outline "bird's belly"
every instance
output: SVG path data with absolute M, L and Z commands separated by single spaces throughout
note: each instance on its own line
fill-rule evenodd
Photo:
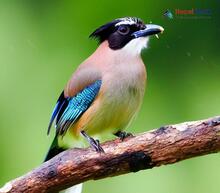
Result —
M 105 90 L 101 90 L 100 95 L 92 106 L 89 110 L 90 111 L 89 115 L 92 115 L 87 123 L 84 128 L 90 135 L 95 135 L 96 133 L 100 134 L 102 132 L 110 132 L 114 133 L 127 127 L 130 122 L 138 110 L 141 104 L 144 92 L 144 86 L 138 89 L 136 86 L 128 84 L 123 85 L 115 83 L 115 85 L 110 85 L 114 88 L 108 88 L 108 92 L 105 92 Z
M 122 129 L 127 126 L 130 121 L 140 105 L 140 101 L 141 102 L 138 96 L 139 94 L 137 93 L 134 95 L 127 90 L 125 91 L 120 93 L 120 91 L 119 90 L 118 94 L 116 90 L 115 93 L 116 95 L 114 100 L 113 96 L 111 99 L 108 99 L 109 102 L 107 103 L 106 108 L 109 109 L 107 113 L 106 111 L 106 118 L 105 120 L 109 127 L 118 129 Z

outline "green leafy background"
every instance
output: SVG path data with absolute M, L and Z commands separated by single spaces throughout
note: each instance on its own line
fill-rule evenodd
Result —
M 161 24 L 165 29 L 164 34 L 158 39 L 152 37 L 148 49 L 143 52 L 143 57 L 148 70 L 148 85 L 144 103 L 138 117 L 129 130 L 134 133 L 141 132 L 167 124 L 206 118 L 220 113 L 220 57 L 219 53 L 220 15 L 220 0 L 204 1 L 164 1 L 160 0 L 148 1 L 141 0 L 99 1 L 95 0 L 91 1 L 25 0 L 0 0 L 0 134 L 0 185 L 11 179 L 21 175 L 37 166 L 42 162 L 52 138 L 46 136 L 46 131 L 51 112 L 58 96 L 72 73 L 81 62 L 95 50 L 97 44 L 94 40 L 89 40 L 88 36 L 96 27 L 113 19 L 125 16 L 137 16 L 149 23 Z M 84 193 L 136 192 L 143 193 L 219 193 L 220 163 L 220 154 L 212 154 L 149 170 L 102 180 L 85 182 Z M 211 9 L 210 17 L 182 18 L 175 15 L 175 9 L 193 9 L 191 8 Z M 174 19 L 164 18 L 163 14 L 168 9 L 174 13 Z

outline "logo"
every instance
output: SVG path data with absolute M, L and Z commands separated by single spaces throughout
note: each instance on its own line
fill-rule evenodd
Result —
M 168 19 L 199 19 L 211 19 L 212 17 L 212 9 L 201 9 L 197 8 L 185 9 L 181 9 L 177 8 L 179 9 L 175 9 L 172 11 L 168 9 L 163 13 L 163 17 L 167 18 Z
M 173 15 L 171 11 L 167 9 L 163 14 L 163 16 L 169 19 L 173 19 Z

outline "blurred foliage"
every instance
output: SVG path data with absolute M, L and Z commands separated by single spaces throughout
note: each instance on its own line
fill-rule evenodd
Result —
M 146 1 L 142 0 L 132 1 L 99 1 L 95 0 L 91 1 L 25 0 L 0 0 L 0 110 L 0 185 L 32 169 L 41 163 L 52 138 L 46 136 L 46 130 L 51 111 L 59 94 L 75 68 L 89 55 L 96 49 L 97 43 L 88 39 L 88 35 L 99 25 L 116 18 L 126 16 L 137 16 L 148 22 L 159 24 L 165 28 L 165 32 L 158 41 L 152 36 L 149 48 L 143 52 L 143 57 L 148 69 L 148 85 L 143 106 L 138 117 L 129 129 L 134 132 L 140 132 L 167 124 L 206 118 L 220 113 L 220 93 L 219 89 L 220 75 L 219 35 L 220 31 L 220 0 L 206 1 L 157 1 Z M 96 181 L 87 182 L 84 186 L 84 193 L 136 192 L 165 193 L 215 193 L 219 192 L 218 184 L 220 176 L 220 154 L 214 154 L 188 160 L 172 165 L 127 175 Z M 184 19 L 176 17 L 174 9 L 210 8 L 212 12 L 210 18 Z M 163 13 L 168 9 L 174 12 L 174 19 L 163 18 Z

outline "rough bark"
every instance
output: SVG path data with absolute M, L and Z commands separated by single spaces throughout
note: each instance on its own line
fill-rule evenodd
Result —
M 159 166 L 166 164 L 170 164 L 189 158 L 220 151 L 220 116 L 204 120 L 191 122 L 187 122 L 179 124 L 166 126 L 151 131 L 127 138 L 123 142 L 118 139 L 104 143 L 102 146 L 105 152 L 100 154 L 90 148 L 84 149 L 73 149 L 65 151 L 37 168 L 18 178 L 7 183 L 4 187 L 0 189 L 0 192 L 15 193 L 38 193 L 55 192 L 69 187 L 73 185 L 93 179 L 93 180 L 120 175 L 125 173 L 134 172 Z

